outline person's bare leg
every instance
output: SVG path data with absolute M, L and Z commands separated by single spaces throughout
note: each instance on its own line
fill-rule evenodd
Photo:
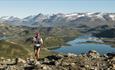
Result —
M 37 60 L 38 59 L 37 54 L 37 49 L 34 50 L 35 59 Z
M 40 48 L 38 48 L 37 53 L 37 60 L 39 60 L 40 52 Z

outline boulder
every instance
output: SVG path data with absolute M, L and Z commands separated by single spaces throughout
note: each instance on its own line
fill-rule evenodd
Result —
M 97 51 L 93 50 L 90 50 L 87 55 L 90 57 L 95 58 L 99 58 L 100 56 L 100 55 Z
M 41 68 L 43 70 L 53 70 L 47 65 L 42 65 Z
M 26 60 L 27 64 L 32 65 L 36 64 L 35 63 L 34 59 L 27 58 L 27 62 Z
M 24 59 L 20 58 L 18 58 L 18 63 L 26 63 L 26 61 Z
M 112 64 L 112 69 L 114 69 L 115 70 L 115 64 Z
M 50 60 L 58 60 L 62 58 L 62 56 L 54 55 L 49 56 L 45 57 Z
M 7 66 L 8 65 L 3 64 L 5 65 L 0 64 L 0 70 L 6 70 Z
M 76 57 L 77 55 L 73 53 L 68 53 L 67 56 L 70 57 Z

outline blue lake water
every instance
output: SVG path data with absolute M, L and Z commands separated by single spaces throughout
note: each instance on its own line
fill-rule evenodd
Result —
M 111 53 L 115 52 L 115 48 L 111 47 L 111 45 L 107 45 L 99 42 L 101 41 L 99 40 L 95 40 L 96 38 L 95 37 L 87 36 L 79 36 L 81 37 L 74 39 L 76 40 L 70 41 L 66 44 L 69 44 L 69 46 L 63 46 L 60 48 L 52 50 L 56 52 L 69 53 L 73 53 L 77 54 L 86 53 L 91 50 L 95 50 L 101 54 Z M 96 43 L 84 43 L 88 41 L 89 41 L 91 42 L 92 40 L 93 42 L 96 41 Z
M 7 38 L 3 36 L 0 36 L 0 40 L 3 40 Z

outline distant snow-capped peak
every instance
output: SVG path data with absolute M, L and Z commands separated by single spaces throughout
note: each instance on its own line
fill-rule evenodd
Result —
M 110 18 L 114 21 L 115 21 L 115 15 L 109 15 Z
M 65 17 L 77 16 L 79 15 L 76 13 L 72 13 L 74 14 L 66 14 Z
M 28 25 L 26 26 L 30 25 L 29 26 L 33 25 L 37 25 L 41 24 L 39 25 L 43 24 L 48 25 L 52 25 L 52 24 L 54 25 L 59 23 L 60 24 L 65 24 L 65 26 L 67 22 L 68 24 L 71 23 L 75 23 L 75 24 L 79 23 L 83 24 L 81 23 L 87 23 L 85 24 L 90 23 L 96 23 L 98 22 L 99 24 L 104 23 L 106 24 L 106 20 L 107 21 L 111 23 L 112 20 L 112 23 L 115 22 L 115 13 L 107 13 L 93 12 L 87 12 L 85 13 L 74 13 L 66 14 L 60 13 L 51 15 L 47 15 L 41 14 L 42 13 L 36 15 L 28 16 L 22 19 L 12 16 L 8 17 L 10 16 L 6 16 L 0 17 L 0 22 L 11 23 L 11 24 Z
M 0 18 L 0 19 L 13 21 L 14 20 L 19 20 L 19 18 L 12 16 L 4 16 Z
M 0 18 L 1 19 L 7 20 L 12 16 L 3 16 L 1 17 Z

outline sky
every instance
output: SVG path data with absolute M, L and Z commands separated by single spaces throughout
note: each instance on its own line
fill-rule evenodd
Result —
M 115 0 L 0 0 L 0 17 L 3 16 L 13 16 L 17 17 L 22 18 L 32 15 L 35 15 L 40 13 L 49 15 L 53 14 L 62 13 L 74 13 L 89 12 L 102 12 L 106 13 L 107 12 L 112 13 L 110 12 L 114 13 L 115 11 Z

